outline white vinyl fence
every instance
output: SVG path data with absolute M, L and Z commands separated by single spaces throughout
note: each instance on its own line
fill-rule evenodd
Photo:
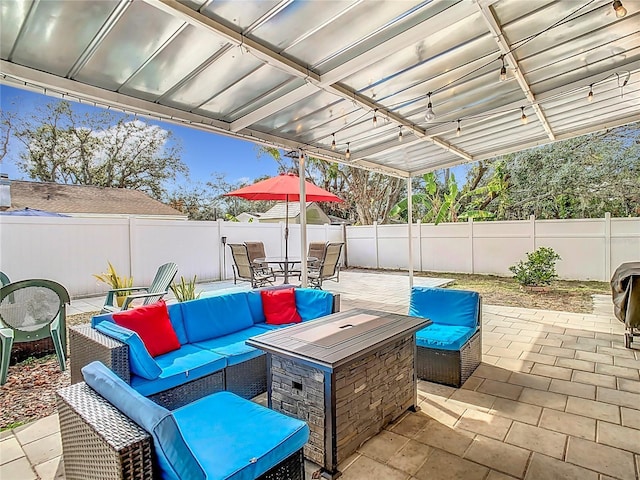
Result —
M 199 282 L 233 278 L 232 269 L 233 262 L 229 248 L 224 248 L 221 238 L 226 237 L 226 243 L 241 243 L 247 241 L 263 241 L 268 255 L 284 256 L 284 224 L 268 224 L 225 222 L 200 222 L 138 218 L 78 218 L 1 216 L 0 221 L 0 269 L 8 275 L 12 281 L 30 278 L 45 278 L 57 281 L 67 288 L 72 297 L 95 295 L 105 292 L 108 287 L 97 281 L 91 274 L 105 272 L 109 260 L 121 275 L 133 276 L 135 285 L 149 285 L 159 265 L 172 261 L 179 265 L 178 277 L 183 276 L 189 280 L 196 274 Z M 310 225 L 307 229 L 307 241 L 343 241 L 343 230 L 342 226 Z M 300 256 L 300 225 L 289 225 L 289 256 Z
M 73 297 L 101 294 L 108 288 L 94 279 L 92 274 L 105 271 L 109 259 L 121 275 L 133 276 L 135 285 L 148 285 L 160 264 L 172 261 L 179 265 L 178 275 L 189 279 L 197 274 L 199 282 L 232 278 L 232 260 L 229 249 L 223 247 L 222 238 L 228 243 L 263 241 L 268 255 L 284 255 L 284 224 L 179 221 L 142 218 L 70 218 L 2 216 L 0 220 L 0 269 L 13 280 L 32 278 L 50 278 L 65 285 Z M 504 275 L 512 275 L 507 268 L 540 246 L 552 247 L 563 259 L 556 264 L 560 278 L 608 281 L 620 262 L 640 260 L 640 218 L 611 218 L 607 215 L 604 219 L 566 220 L 538 220 L 499 222 L 474 222 L 413 225 L 414 270 L 422 271 L 457 272 Z M 346 227 L 346 262 L 349 266 L 390 269 L 408 269 L 408 225 L 374 225 Z M 343 241 L 343 226 L 312 226 L 307 227 L 307 241 Z M 289 255 L 300 256 L 300 225 L 290 225 Z
M 607 214 L 604 219 L 558 220 L 541 220 L 509 221 L 474 222 L 413 225 L 413 244 L 414 270 L 422 271 L 492 274 L 512 276 L 508 268 L 526 257 L 526 253 L 542 246 L 553 248 L 562 258 L 556 265 L 559 276 L 564 279 L 609 281 L 613 272 L 621 263 L 629 261 L 640 261 L 640 218 L 612 218 Z M 393 269 L 408 269 L 408 225 L 374 225 L 347 228 L 348 266 Z

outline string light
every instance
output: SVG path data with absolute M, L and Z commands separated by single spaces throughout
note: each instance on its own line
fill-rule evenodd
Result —
M 503 82 L 507 80 L 507 72 L 504 60 L 504 55 L 501 56 L 502 66 L 500 72 L 500 81 Z
M 399 142 L 402 142 L 403 140 L 403 136 L 402 127 L 400 124 L 399 128 L 398 139 Z
M 612 8 L 613 8 L 618 18 L 622 18 L 626 16 L 627 12 L 626 8 L 623 6 L 621 1 L 619 0 L 614 0 L 612 4 Z
M 335 133 L 333 133 L 332 136 L 331 150 L 334 151 L 335 151 L 336 148 Z
M 373 121 L 373 126 L 375 129 L 378 125 L 378 122 L 376 114 L 377 113 L 377 109 L 374 110 Z
M 456 137 L 459 137 L 461 134 L 461 121 L 459 118 L 457 121 Z
M 350 144 L 351 143 L 347 142 L 347 148 L 345 153 L 345 157 L 348 161 L 351 157 L 351 154 L 349 146 Z
M 428 95 L 428 102 L 427 109 L 425 113 L 425 118 L 427 122 L 430 122 L 436 119 L 436 115 L 432 107 L 431 98 L 432 92 L 430 92 L 426 95 Z
M 525 125 L 528 123 L 528 119 L 524 111 L 525 107 L 523 105 L 521 108 L 522 115 L 521 113 L 521 122 L 524 126 Z
M 590 88 L 587 99 L 589 103 L 593 101 L 594 94 L 593 93 L 593 84 L 592 84 L 589 86 Z

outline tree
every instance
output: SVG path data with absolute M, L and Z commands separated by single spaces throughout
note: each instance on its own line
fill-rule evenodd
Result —
M 188 174 L 188 169 L 179 157 L 180 147 L 171 132 L 129 117 L 119 117 L 109 112 L 82 115 L 74 112 L 69 102 L 61 101 L 46 105 L 15 129 L 15 135 L 27 148 L 21 153 L 18 165 L 31 179 L 48 182 L 91 185 L 107 187 L 138 189 L 157 199 L 161 199 L 166 192 L 166 182 L 175 180 L 178 174 Z
M 460 189 L 454 174 L 447 169 L 444 172 L 444 182 L 440 185 L 435 171 L 423 175 L 422 181 L 417 185 L 419 192 L 412 196 L 413 207 L 413 214 L 424 222 L 430 223 L 453 222 L 470 218 L 479 219 L 491 219 L 496 215 L 485 209 L 489 204 L 505 192 L 507 187 L 507 175 L 502 164 L 498 164 L 492 172 L 489 180 L 482 186 L 481 181 L 490 170 L 484 162 L 479 162 L 470 172 L 466 184 Z M 397 217 L 407 221 L 408 217 L 408 198 L 405 198 L 394 206 L 391 212 L 392 217 Z
M 572 139 L 502 157 L 509 175 L 508 201 L 503 214 L 497 214 L 498 218 L 511 219 L 523 219 L 532 214 L 541 219 L 588 218 L 598 218 L 609 212 L 615 216 L 640 216 L 640 124 L 636 123 L 615 129 Z
M 16 116 L 14 113 L 4 110 L 0 110 L 0 164 L 4 159 L 9 151 L 9 143 L 13 132 L 15 128 L 16 120 Z
M 322 207 L 327 213 L 343 217 L 362 225 L 370 225 L 375 221 L 385 224 L 388 220 L 390 211 L 397 202 L 405 188 L 405 180 L 355 167 L 330 162 L 310 157 L 305 164 L 305 172 L 307 180 L 335 194 L 346 201 L 342 204 L 329 203 Z M 281 156 L 280 151 L 274 148 L 260 147 L 259 152 L 270 154 L 278 163 L 280 172 L 292 171 L 297 174 L 299 170 L 292 160 Z

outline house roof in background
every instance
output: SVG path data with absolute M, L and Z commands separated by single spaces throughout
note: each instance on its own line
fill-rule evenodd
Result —
M 260 219 L 282 219 L 286 218 L 286 202 L 281 202 L 283 203 L 278 203 L 266 212 L 260 214 Z M 289 202 L 289 219 L 297 218 L 300 214 L 300 202 Z M 315 202 L 306 202 L 307 209 Z
M 271 0 L 221 1 L 193 0 L 163 0 L 80 2 L 52 0 L 44 2 L 3 2 L 0 82 L 60 97 L 79 100 L 287 149 L 301 149 L 312 156 L 407 177 L 457 164 L 481 160 L 551 142 L 640 121 L 640 1 L 623 0 L 626 17 L 619 1 L 603 0 L 560 1 L 556 0 L 440 0 L 297 2 Z M 428 102 L 438 117 L 428 120 L 425 115 Z M 499 81 L 501 68 L 505 68 L 505 81 Z
M 11 202 L 10 211 L 27 208 L 67 214 L 109 214 L 177 216 L 186 217 L 183 213 L 150 197 L 143 192 L 136 190 L 79 185 L 70 185 L 42 182 L 35 182 L 16 180 L 10 181 Z

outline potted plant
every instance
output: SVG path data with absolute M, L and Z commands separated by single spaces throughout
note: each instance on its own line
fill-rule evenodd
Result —
M 197 277 L 196 275 L 191 281 L 185 281 L 185 278 L 181 276 L 180 279 L 180 283 L 173 283 L 170 287 L 178 302 L 183 302 L 185 301 L 198 299 L 200 297 L 200 293 L 195 293 L 195 288 Z
M 122 276 L 118 275 L 112 264 L 108 260 L 108 271 L 101 274 L 95 274 L 93 275 L 96 279 L 109 285 L 113 289 L 131 288 L 133 285 L 133 277 Z M 122 307 L 125 299 L 128 295 L 128 292 L 116 292 L 116 300 L 118 307 Z
M 517 282 L 520 284 L 522 289 L 532 291 L 540 291 L 544 292 L 549 290 L 549 286 L 553 280 L 558 277 L 555 268 L 555 262 L 562 259 L 552 248 L 546 247 L 541 247 L 532 252 L 527 254 L 527 262 L 521 261 L 509 268 Z

